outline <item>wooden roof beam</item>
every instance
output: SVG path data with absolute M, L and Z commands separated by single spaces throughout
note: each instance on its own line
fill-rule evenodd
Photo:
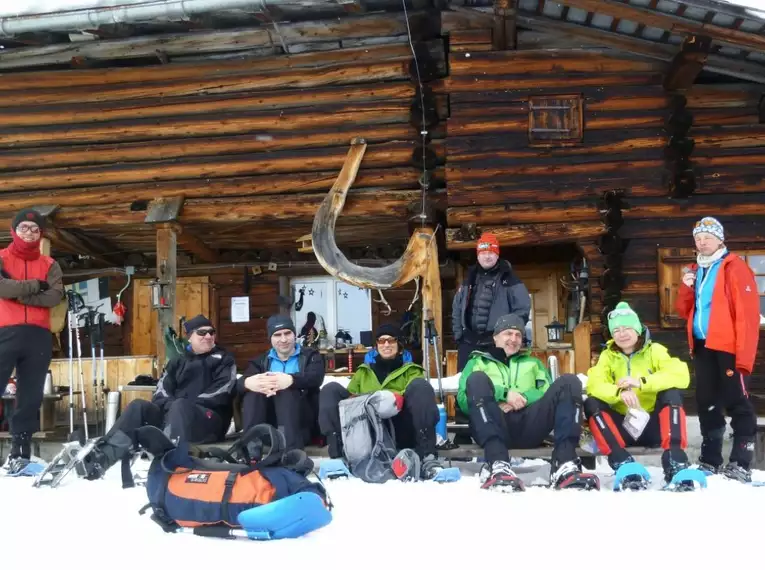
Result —
M 690 34 L 708 36 L 713 40 L 739 47 L 744 46 L 757 50 L 765 51 L 765 37 L 757 34 L 728 28 L 709 23 L 701 23 L 685 18 L 611 0 L 557 0 L 561 4 L 571 6 L 622 19 L 684 35 Z
M 684 90 L 691 87 L 703 69 L 708 57 L 711 46 L 711 38 L 704 36 L 690 36 L 684 40 L 679 53 L 673 59 L 663 81 L 663 86 L 666 91 Z
M 174 231 L 176 244 L 203 262 L 214 263 L 221 261 L 219 253 L 206 245 L 203 241 L 195 237 L 184 228 L 178 221 L 185 200 L 183 196 L 168 198 L 159 198 L 152 201 L 149 205 L 144 222 L 156 225 L 158 229 L 166 229 Z
M 53 220 L 55 214 L 59 209 L 59 205 L 40 205 L 32 207 L 46 220 L 46 229 L 45 234 L 55 248 L 65 252 L 89 257 L 98 262 L 108 266 L 118 263 L 122 264 L 122 257 L 114 253 L 118 249 L 107 241 L 100 239 L 96 240 L 82 234 L 78 235 L 66 229 L 57 227 Z
M 492 232 L 497 238 L 501 246 L 517 246 L 546 245 L 556 243 L 571 242 L 591 238 L 595 238 L 606 233 L 606 227 L 602 221 L 592 222 L 550 223 L 481 227 L 479 232 L 477 227 L 472 229 L 476 231 L 466 231 L 462 228 L 450 228 L 446 230 L 447 250 L 467 250 L 476 248 L 477 239 L 481 232 L 486 231 Z

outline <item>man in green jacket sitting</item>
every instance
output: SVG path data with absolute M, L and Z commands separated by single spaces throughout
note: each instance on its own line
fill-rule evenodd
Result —
M 689 465 L 685 449 L 687 444 L 685 412 L 683 408 L 683 390 L 689 386 L 690 376 L 687 364 L 675 357 L 670 356 L 666 347 L 651 340 L 649 332 L 642 324 L 638 316 L 626 302 L 621 302 L 608 314 L 608 325 L 611 336 L 596 365 L 588 371 L 587 398 L 584 408 L 591 430 L 601 452 L 608 455 L 609 464 L 615 471 L 624 464 L 634 462 L 633 458 L 625 449 L 625 445 L 663 446 L 662 463 L 666 481 L 670 482 L 675 474 Z M 635 438 L 623 426 L 625 417 L 631 410 L 642 410 L 650 415 L 647 423 L 641 426 L 643 431 Z
M 582 382 L 574 374 L 564 374 L 551 384 L 549 373 L 541 361 L 522 349 L 525 324 L 517 315 L 509 314 L 498 319 L 493 331 L 494 347 L 485 352 L 473 351 L 461 375 L 457 401 L 462 411 L 468 414 L 472 437 L 484 450 L 486 462 L 481 471 L 482 488 L 504 491 L 524 491 L 523 485 L 510 466 L 509 448 L 529 449 L 540 446 L 554 429 L 554 438 L 550 483 L 557 489 L 569 488 L 600 489 L 598 476 L 583 473 L 576 451 L 581 433 Z
M 376 349 L 367 355 L 364 362 L 354 374 L 347 388 L 336 382 L 325 385 L 320 392 L 319 403 L 319 424 L 322 434 L 327 437 L 329 458 L 343 458 L 343 447 L 339 403 L 349 397 L 385 390 L 393 392 L 399 412 L 392 418 L 397 449 L 414 449 L 421 460 L 422 478 L 432 478 L 441 467 L 436 458 L 436 436 L 435 429 L 439 416 L 434 389 L 424 378 L 425 372 L 421 366 L 413 362 L 411 354 L 400 345 L 401 329 L 393 324 L 383 324 L 376 331 Z M 397 477 L 404 478 L 404 474 L 397 473 Z

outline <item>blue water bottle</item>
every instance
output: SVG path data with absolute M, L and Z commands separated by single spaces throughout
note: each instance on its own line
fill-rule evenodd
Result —
M 438 404 L 439 417 L 438 421 L 436 425 L 436 431 L 437 439 L 439 443 L 447 441 L 447 415 L 445 407 L 443 404 Z

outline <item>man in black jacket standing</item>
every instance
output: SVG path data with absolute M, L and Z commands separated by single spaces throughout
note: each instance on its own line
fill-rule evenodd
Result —
M 136 429 L 145 425 L 152 425 L 163 429 L 170 439 L 192 443 L 210 443 L 224 439 L 233 413 L 233 400 L 237 391 L 236 365 L 233 356 L 215 344 L 216 332 L 211 322 L 204 315 L 198 315 L 185 323 L 185 329 L 190 343 L 189 352 L 170 361 L 159 381 L 156 392 L 151 401 L 135 400 L 129 404 L 110 430 L 87 456 L 83 462 L 89 480 L 100 478 L 111 466 L 127 454 L 133 446 L 133 437 Z
M 502 315 L 513 314 L 521 318 L 524 324 L 528 323 L 531 309 L 531 299 L 528 289 L 513 271 L 509 261 L 499 259 L 500 250 L 499 243 L 495 235 L 489 232 L 483 232 L 477 243 L 477 265 L 469 268 L 468 275 L 455 294 L 452 310 L 452 327 L 454 340 L 458 343 L 458 370 L 462 370 L 474 350 L 486 351 L 494 346 L 493 331 L 497 321 Z
M 318 409 L 318 393 L 324 379 L 325 367 L 324 359 L 318 351 L 296 344 L 295 326 L 290 318 L 282 315 L 272 315 L 267 322 L 267 331 L 272 347 L 270 351 L 250 361 L 247 368 L 239 380 L 239 390 L 244 394 L 242 406 L 243 429 L 264 423 L 269 423 L 283 432 L 288 449 L 301 449 L 309 443 L 317 421 Z

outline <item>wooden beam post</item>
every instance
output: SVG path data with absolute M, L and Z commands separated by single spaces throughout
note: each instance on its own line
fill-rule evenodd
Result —
M 184 204 L 184 196 L 179 196 L 168 198 L 159 198 L 151 201 L 144 222 L 151 224 L 167 224 L 174 230 L 177 242 L 183 249 L 192 254 L 199 260 L 209 263 L 216 263 L 220 261 L 219 253 L 211 248 L 191 234 L 185 231 L 181 224 L 177 221 Z
M 494 50 L 512 50 L 516 49 L 517 43 L 516 16 L 516 0 L 495 0 L 494 5 L 494 21 L 492 37 L 492 46 Z
M 156 275 L 161 287 L 164 307 L 157 310 L 158 333 L 157 338 L 157 361 L 162 368 L 166 361 L 166 353 L 164 339 L 165 331 L 175 323 L 175 309 L 177 266 L 177 235 L 175 229 L 169 224 L 159 224 L 156 231 Z
M 442 302 L 442 293 L 437 244 L 433 229 L 423 228 L 421 232 L 433 235 L 427 250 L 427 259 L 423 275 L 422 292 L 422 337 L 423 346 L 427 341 L 425 323 L 426 319 L 432 319 L 438 336 L 438 354 L 440 358 L 437 363 L 431 346 L 430 355 L 429 372 L 432 379 L 439 373 L 443 375 L 443 358 L 444 358 L 442 337 L 443 333 Z M 429 363 L 424 361 L 422 366 L 427 367 Z M 425 355 L 423 350 L 423 359 Z
M 691 36 L 684 39 L 680 50 L 671 62 L 664 79 L 663 86 L 666 91 L 684 90 L 691 87 L 703 69 L 708 57 L 711 46 L 711 38 L 704 36 Z

